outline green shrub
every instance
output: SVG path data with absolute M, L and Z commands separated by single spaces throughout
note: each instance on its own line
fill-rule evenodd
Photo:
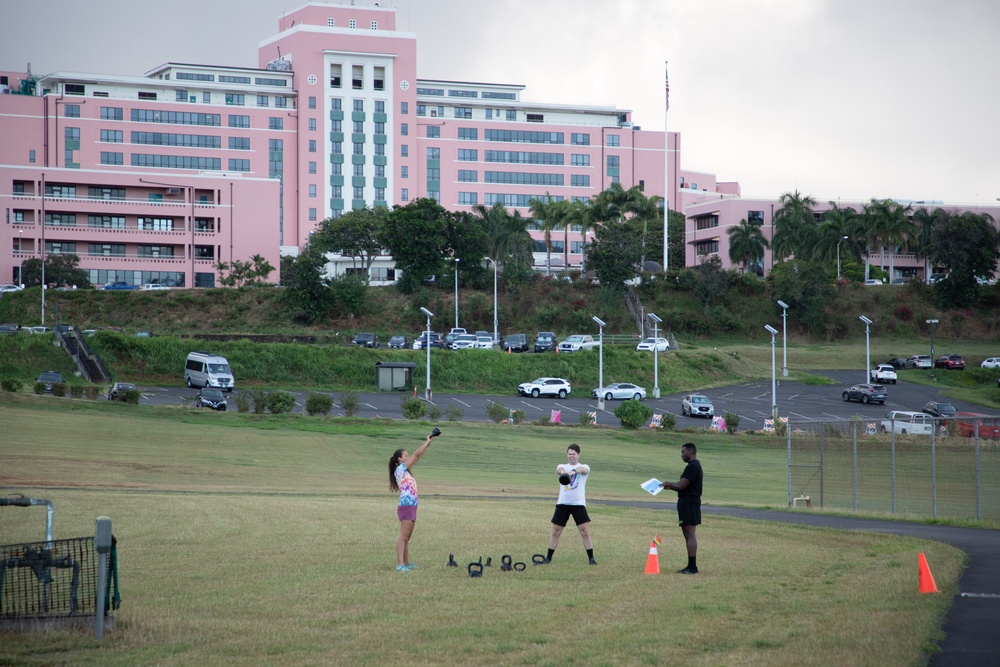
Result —
M 67 390 L 68 388 L 66 382 L 58 382 L 52 384 L 52 393 L 54 396 L 63 397 L 67 394 Z
M 440 418 L 442 414 L 442 410 L 441 407 L 435 404 L 428 405 L 427 416 L 432 420 L 436 420 Z
M 526 417 L 526 414 L 524 410 L 516 409 L 511 411 L 511 415 L 514 423 L 519 424 L 523 423 Z
M 547 426 L 551 425 L 551 416 L 548 414 L 542 414 L 539 418 L 532 423 L 533 425 L 542 426 Z
M 735 434 L 736 431 L 740 422 L 740 416 L 734 412 L 726 411 L 723 417 L 726 423 L 726 429 L 729 434 Z
M 661 428 L 665 430 L 675 430 L 677 421 L 675 414 L 667 412 L 661 415 Z
M 305 408 L 308 415 L 326 415 L 331 410 L 333 403 L 333 399 L 330 395 L 310 392 L 306 395 Z
M 464 415 L 464 410 L 460 407 L 453 404 L 449 404 L 445 409 L 446 417 L 448 421 L 460 421 Z
M 359 406 L 359 397 L 357 393 L 349 391 L 347 392 L 343 392 L 340 397 L 340 406 L 346 416 L 350 417 L 355 415 L 357 413 Z
M 91 384 L 84 387 L 84 393 L 87 400 L 96 400 L 102 388 L 98 385 Z
M 579 422 L 580 426 L 589 426 L 594 424 L 593 419 L 588 411 L 583 411 L 579 413 Z
M 21 381 L 13 378 L 7 378 L 0 381 L 0 387 L 3 391 L 13 393 L 21 392 L 20 391 L 23 385 Z
M 247 413 L 250 409 L 250 397 L 247 392 L 242 391 L 237 394 L 236 399 L 237 411 L 240 413 Z
M 496 401 L 487 401 L 486 406 L 485 406 L 487 418 L 496 423 L 500 423 L 510 416 L 510 411 L 502 402 Z
M 775 421 L 775 434 L 781 437 L 785 437 L 787 433 L 787 422 L 776 418 Z
M 404 417 L 408 419 L 414 420 L 422 418 L 426 412 L 426 405 L 422 399 L 410 397 L 404 397 L 401 402 L 401 406 Z
M 619 419 L 622 427 L 632 429 L 637 429 L 644 425 L 652 416 L 653 412 L 651 408 L 640 401 L 631 399 L 621 403 L 614 411 L 615 416 Z
M 70 394 L 72 398 L 79 399 L 83 394 L 84 386 L 75 384 L 69 387 Z
M 281 414 L 290 412 L 294 409 L 296 400 L 293 393 L 283 390 L 275 390 L 268 392 L 266 401 L 268 410 L 273 414 Z
M 121 399 L 123 402 L 134 405 L 138 405 L 141 397 L 141 392 L 136 389 L 128 390 L 120 393 Z
M 253 403 L 253 410 L 255 414 L 265 414 L 267 407 L 268 394 L 263 388 L 252 388 L 249 393 Z

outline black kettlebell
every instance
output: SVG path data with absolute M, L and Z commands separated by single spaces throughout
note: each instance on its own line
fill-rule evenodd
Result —
M 492 567 L 492 559 L 491 557 L 487 557 L 487 560 L 485 566 L 488 567 Z
M 449 560 L 447 564 L 448 567 L 458 567 L 458 563 L 454 560 L 454 556 L 453 553 L 449 555 Z
M 482 563 L 476 562 L 471 562 L 468 566 L 468 572 L 469 576 L 474 578 L 483 576 L 483 567 Z
M 532 557 L 532 564 L 537 565 L 545 564 L 546 557 L 542 554 L 534 554 Z
M 512 562 L 512 558 L 509 554 L 504 554 L 501 559 L 501 565 L 500 569 L 502 572 L 513 571 Z
M 522 562 L 518 562 L 513 564 L 513 567 L 514 571 L 520 572 L 525 570 L 526 568 L 526 563 Z
M 568 486 L 571 482 L 571 479 L 569 475 L 564 474 L 559 476 L 559 483 L 564 486 Z

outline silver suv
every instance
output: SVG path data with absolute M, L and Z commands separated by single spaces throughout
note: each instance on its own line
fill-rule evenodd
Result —
M 933 361 L 930 355 L 912 355 L 905 360 L 904 369 L 929 369 L 933 367 Z
M 706 396 L 697 394 L 683 396 L 682 403 L 682 415 L 687 416 L 695 416 L 714 417 L 714 406 Z

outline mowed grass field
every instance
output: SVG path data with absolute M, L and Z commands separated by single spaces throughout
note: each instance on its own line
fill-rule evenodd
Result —
M 578 442 L 593 473 L 588 485 L 589 499 L 652 500 L 638 485 L 651 476 L 675 480 L 680 474 L 679 444 L 694 438 L 706 472 L 705 503 L 785 507 L 785 448 L 762 439 L 593 429 L 449 423 L 416 468 L 422 506 L 410 552 L 418 571 L 395 572 L 396 496 L 388 491 L 387 461 L 394 449 L 417 447 L 432 425 L 424 423 L 221 414 L 20 396 L 0 397 L 0 493 L 52 499 L 56 538 L 92 535 L 96 516 L 110 515 L 119 541 L 122 603 L 115 628 L 99 644 L 88 634 L 59 631 L 0 635 L 0 664 L 21 665 L 375 665 L 402 663 L 433 665 L 614 665 L 682 663 L 692 665 L 921 665 L 933 647 L 963 564 L 962 552 L 939 543 L 875 534 L 833 531 L 707 516 L 700 530 L 699 576 L 673 575 L 686 561 L 673 510 L 590 505 L 598 567 L 589 567 L 577 533 L 568 527 L 552 566 L 533 567 L 530 555 L 545 551 L 557 485 L 554 472 L 570 442 Z M 0 509 L 0 543 L 42 540 L 44 508 Z M 917 594 L 917 553 L 925 552 L 943 595 Z M 650 541 L 657 532 L 663 539 L 660 576 L 643 575 Z M 494 564 L 480 580 L 467 577 L 465 565 L 490 556 Z M 523 573 L 501 573 L 498 566 L 504 553 L 529 564 Z M 451 552 L 462 568 L 444 567 Z

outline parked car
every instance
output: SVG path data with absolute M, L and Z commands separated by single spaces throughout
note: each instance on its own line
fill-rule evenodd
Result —
M 542 377 L 529 382 L 523 383 L 518 386 L 518 393 L 523 396 L 530 396 L 536 398 L 540 396 L 557 396 L 560 398 L 564 398 L 571 393 L 571 386 L 569 381 L 561 378 Z
M 933 367 L 933 361 L 930 355 L 913 355 L 908 357 L 904 365 L 904 369 L 929 369 Z
M 557 351 L 561 353 L 569 353 L 591 349 L 597 345 L 592 336 L 588 335 L 573 335 L 558 344 Z
M 606 386 L 596 388 L 591 392 L 591 396 L 595 398 L 603 397 L 606 401 L 615 399 L 628 400 L 630 399 L 639 400 L 646 398 L 646 392 L 645 388 L 629 383 L 614 383 Z
M 20 325 L 14 324 L 9 323 L 7 324 L 0 324 L 0 334 L 17 334 L 20 329 Z
M 881 383 L 886 382 L 896 384 L 897 382 L 897 374 L 892 366 L 887 364 L 880 364 L 870 371 L 869 375 L 872 382 L 877 382 Z
M 443 349 L 445 346 L 442 338 L 440 334 L 436 332 L 430 332 L 429 341 L 430 339 L 430 347 L 433 348 Z M 428 335 L 426 331 L 415 337 L 415 338 L 411 349 L 418 350 L 424 349 L 425 344 L 428 339 Z
M 883 385 L 875 384 L 856 384 L 842 392 L 842 397 L 844 401 L 857 400 L 864 404 L 875 402 L 883 405 L 887 399 L 887 391 Z
M 43 326 L 35 326 L 31 327 L 26 327 L 22 329 L 25 330 L 30 334 L 46 334 L 51 332 L 53 330 L 49 327 Z
M 369 348 L 376 348 L 380 346 L 378 337 L 372 333 L 365 332 L 356 334 L 352 342 L 353 345 L 363 346 Z
M 906 368 L 906 364 L 907 358 L 897 357 L 896 358 L 892 358 L 887 361 L 886 364 L 892 366 L 896 370 L 901 370 Z
M 935 368 L 943 368 L 947 370 L 965 370 L 965 363 L 963 358 L 958 355 L 952 354 L 938 357 L 934 364 Z
M 473 334 L 469 334 L 457 334 L 453 339 L 449 347 L 454 350 L 475 348 L 477 345 L 477 337 Z
M 408 345 L 407 338 L 401 335 L 391 336 L 386 346 L 391 349 L 405 349 Z
M 864 281 L 864 285 L 869 286 L 883 285 L 883 281 L 876 279 L 867 279 Z
M 991 357 L 984 360 L 981 364 L 981 368 L 989 368 L 991 369 L 1000 368 L 1000 357 Z
M 446 334 L 444 341 L 445 346 L 451 348 L 452 344 L 456 338 L 460 335 L 469 333 L 463 328 L 456 327 L 451 329 L 448 334 Z
M 934 417 L 926 413 L 909 411 L 890 411 L 880 423 L 879 430 L 883 433 L 892 432 L 904 435 L 930 435 L 934 430 L 935 424 Z
M 132 285 L 124 281 L 115 281 L 104 284 L 103 289 L 106 290 L 139 290 L 138 286 Z
M 476 335 L 476 343 L 475 347 L 479 349 L 493 349 L 494 345 L 494 341 L 492 335 Z
M 205 387 L 197 395 L 195 401 L 195 407 L 199 408 L 204 407 L 220 411 L 226 411 L 228 406 L 227 400 L 220 389 L 209 387 Z
M 120 400 L 121 395 L 125 392 L 135 390 L 136 386 L 131 383 L 119 382 L 115 382 L 108 391 L 107 398 L 109 400 Z
M 979 413 L 967 412 L 958 412 L 954 415 L 954 419 L 958 424 L 958 435 L 965 437 L 973 437 L 977 435 L 981 438 L 997 439 L 1000 438 L 1000 418 Z
M 952 404 L 943 402 L 932 401 L 925 404 L 922 409 L 923 412 L 939 418 L 951 418 L 957 413 L 957 409 Z
M 509 334 L 504 338 L 502 347 L 506 351 L 508 350 L 512 352 L 527 352 L 529 348 L 526 335 L 522 333 L 516 333 L 514 334 Z
M 534 352 L 539 353 L 537 352 L 556 351 L 556 345 L 555 334 L 552 332 L 538 332 L 534 344 Z
M 637 351 L 653 351 L 664 352 L 670 350 L 669 341 L 665 338 L 654 338 L 650 337 L 645 339 L 637 345 Z
M 164 285 L 159 284 L 155 283 L 148 283 L 150 284 L 145 284 L 140 287 L 140 290 L 146 291 L 159 290 L 169 290 L 170 288 Z
M 44 371 L 37 377 L 36 381 L 45 384 L 45 392 L 51 392 L 53 384 L 63 382 L 63 378 L 59 372 L 51 371 Z
M 691 394 L 683 397 L 681 407 L 682 415 L 687 416 L 695 416 L 714 417 L 714 406 L 708 397 L 698 394 Z
M 21 291 L 23 287 L 13 284 L 0 284 L 0 293 L 12 292 Z

